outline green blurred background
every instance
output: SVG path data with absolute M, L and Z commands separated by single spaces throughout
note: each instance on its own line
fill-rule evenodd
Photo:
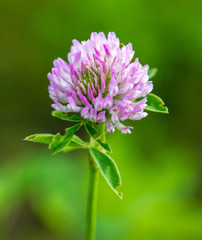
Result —
M 0 144 L 1 148 L 0 171 L 0 240 L 66 240 L 82 240 L 84 235 L 85 217 L 88 176 L 88 166 L 87 153 L 84 151 L 52 156 L 47 147 L 22 141 L 25 136 L 35 133 L 45 132 L 56 133 L 67 127 L 67 123 L 51 117 L 51 101 L 48 96 L 48 84 L 47 73 L 51 70 L 53 60 L 58 57 L 65 59 L 70 48 L 72 39 L 87 40 L 92 31 L 102 31 L 106 34 L 113 30 L 124 44 L 131 42 L 142 64 L 147 64 L 160 70 L 154 79 L 154 92 L 163 98 L 170 110 L 170 115 L 150 113 L 144 120 L 131 123 L 134 129 L 131 135 L 122 135 L 118 132 L 108 135 L 113 151 L 113 157 L 117 162 L 122 176 L 124 197 L 123 202 L 112 192 L 101 177 L 100 183 L 98 207 L 97 240 L 134 240 L 202 240 L 202 163 L 201 158 L 202 114 L 201 110 L 202 70 L 202 2 L 198 0 L 172 0 L 168 1 L 148 0 L 124 1 L 114 0 L 92 1 L 94 0 L 79 1 L 59 0 L 55 1 L 23 0 L 1 0 L 0 19 L 1 24 L 0 41 L 1 118 Z M 87 139 L 84 131 L 79 131 L 80 138 Z

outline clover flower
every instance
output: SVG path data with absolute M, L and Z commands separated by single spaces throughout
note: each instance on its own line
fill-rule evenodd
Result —
M 157 68 L 149 69 L 148 65 L 142 66 L 136 57 L 135 62 L 131 62 L 134 55 L 131 42 L 125 46 L 121 44 L 115 33 L 110 32 L 107 39 L 101 31 L 100 33 L 92 33 L 90 40 L 79 42 L 73 39 L 73 45 L 68 56 L 68 63 L 60 58 L 54 60 L 54 67 L 48 77 L 50 81 L 49 94 L 54 103 L 52 106 L 56 111 L 51 112 L 53 116 L 66 121 L 77 122 L 73 126 L 66 128 L 64 134 L 36 133 L 25 138 L 26 141 L 48 144 L 51 151 L 54 154 L 61 152 L 65 153 L 70 151 L 79 149 L 88 150 L 89 162 L 89 185 L 87 209 L 85 239 L 90 240 L 95 239 L 97 193 L 98 189 L 99 173 L 100 172 L 110 187 L 119 198 L 122 199 L 122 192 L 118 191 L 121 184 L 121 176 L 117 164 L 110 156 L 111 148 L 106 138 L 107 132 L 114 132 L 116 128 L 123 133 L 130 133 L 131 126 L 126 126 L 121 123 L 128 119 L 137 120 L 144 118 L 147 114 L 144 110 L 162 113 L 168 113 L 168 109 L 161 98 L 151 92 L 153 88 L 152 82 L 148 80 L 156 75 Z M 88 142 L 84 141 L 75 134 L 83 125 L 90 138 Z
M 142 66 L 137 57 L 133 63 L 131 61 L 134 55 L 131 42 L 125 46 L 121 44 L 115 33 L 110 32 L 107 39 L 103 32 L 97 33 L 93 32 L 89 40 L 80 42 L 73 39 L 73 45 L 68 56 L 68 63 L 60 58 L 54 60 L 54 67 L 48 77 L 50 81 L 49 92 L 51 98 L 55 103 L 51 105 L 57 112 L 75 112 L 80 114 L 82 118 L 98 124 L 106 123 L 106 128 L 108 132 L 114 132 L 116 128 L 123 133 L 130 133 L 130 126 L 125 126 L 121 123 L 127 119 L 138 120 L 148 116 L 144 111 L 147 102 L 146 95 L 152 91 L 153 85 L 148 76 L 148 65 Z M 135 101 L 140 98 L 142 100 Z

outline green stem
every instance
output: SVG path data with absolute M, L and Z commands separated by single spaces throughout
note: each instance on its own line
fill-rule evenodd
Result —
M 95 165 L 92 158 L 89 153 L 89 162 L 90 167 L 89 186 L 88 198 L 87 209 L 86 230 L 86 240 L 93 240 L 95 239 L 96 225 L 96 220 L 97 202 L 98 189 L 99 179 L 99 170 Z
M 91 156 L 89 152 L 89 186 L 88 195 L 87 210 L 86 229 L 86 235 L 85 240 L 95 240 L 96 226 L 96 222 L 97 202 L 98 191 L 99 179 L 99 169 Z M 105 124 L 101 124 L 103 125 L 99 125 L 97 130 L 98 132 L 98 136 L 102 136 L 103 139 L 105 136 L 103 134 L 105 130 Z M 91 138 L 91 144 L 96 142 Z

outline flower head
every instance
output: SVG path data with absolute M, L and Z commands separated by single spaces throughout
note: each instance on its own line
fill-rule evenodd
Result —
M 103 32 L 91 34 L 90 40 L 79 42 L 73 39 L 73 45 L 68 56 L 68 63 L 60 58 L 54 60 L 54 67 L 48 75 L 50 81 L 49 92 L 51 98 L 55 103 L 51 105 L 56 111 L 63 112 L 78 112 L 83 118 L 99 124 L 106 122 L 106 127 L 108 132 L 114 132 L 116 127 L 123 133 L 130 133 L 130 126 L 124 126 L 121 122 L 129 119 L 134 120 L 138 120 L 147 116 L 144 111 L 147 99 L 145 97 L 153 88 L 152 82 L 149 81 L 148 70 L 148 65 L 142 66 L 136 57 L 135 62 L 131 62 L 134 55 L 131 42 L 125 46 L 120 47 L 120 42 L 113 31 L 109 33 L 107 39 Z M 135 100 L 143 96 L 143 99 L 136 102 Z

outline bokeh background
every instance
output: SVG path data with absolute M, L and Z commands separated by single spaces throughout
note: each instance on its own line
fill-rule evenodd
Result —
M 202 129 L 201 93 L 202 85 L 202 2 L 198 0 L 173 0 L 167 1 L 131 0 L 75 1 L 64 0 L 50 1 L 32 0 L 2 0 L 0 8 L 0 74 L 1 84 L 0 179 L 0 240 L 66 240 L 81 240 L 84 235 L 86 202 L 88 179 L 88 163 L 86 151 L 59 154 L 52 156 L 45 145 L 27 143 L 22 140 L 25 136 L 35 133 L 57 133 L 67 127 L 67 123 L 51 117 L 51 103 L 47 90 L 48 84 L 47 73 L 51 70 L 53 60 L 58 57 L 65 59 L 70 48 L 72 39 L 87 40 L 92 31 L 102 31 L 106 34 L 113 30 L 124 44 L 131 42 L 141 63 L 158 68 L 158 73 L 154 79 L 154 92 L 163 98 L 170 110 L 170 115 L 150 113 L 147 118 L 132 123 L 134 129 L 131 135 L 122 135 L 118 132 L 108 135 L 113 151 L 112 156 L 116 161 L 122 174 L 124 198 L 121 202 L 101 177 L 98 204 L 97 240 L 134 240 L 202 240 L 202 161 L 201 157 Z M 87 140 L 85 132 L 80 130 L 79 136 Z

